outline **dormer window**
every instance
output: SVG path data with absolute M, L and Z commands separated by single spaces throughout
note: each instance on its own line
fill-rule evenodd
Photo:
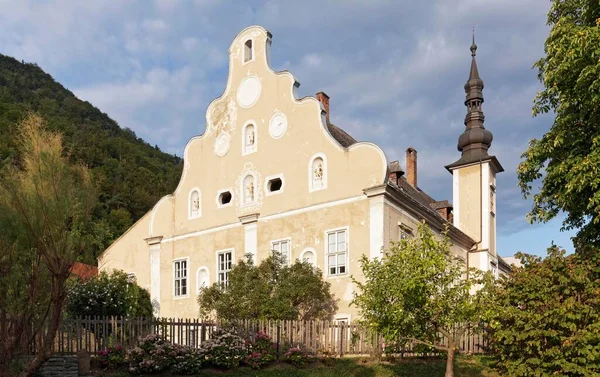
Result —
M 195 189 L 191 191 L 189 199 L 189 218 L 196 218 L 201 216 L 201 198 L 200 193 L 198 189 Z
M 244 63 L 249 61 L 253 59 L 253 45 L 252 40 L 247 40 L 244 45 Z
M 325 160 L 323 155 L 318 155 L 312 159 L 309 165 L 309 187 L 311 192 L 324 189 L 327 187 L 327 169 Z
M 252 175 L 248 175 L 244 178 L 243 183 L 243 205 L 250 204 L 254 202 L 255 202 L 256 194 L 256 186 L 254 177 Z
M 243 132 L 243 156 L 257 151 L 257 138 L 256 127 L 251 122 L 244 127 Z

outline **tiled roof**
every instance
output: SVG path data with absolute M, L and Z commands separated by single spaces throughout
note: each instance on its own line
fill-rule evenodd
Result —
M 348 147 L 356 143 L 357 143 L 357 141 L 345 131 L 331 123 L 328 123 L 328 129 L 331 135 L 344 147 Z
M 85 280 L 98 275 L 98 267 L 78 262 L 75 262 L 71 268 L 71 274 L 78 276 L 80 279 Z

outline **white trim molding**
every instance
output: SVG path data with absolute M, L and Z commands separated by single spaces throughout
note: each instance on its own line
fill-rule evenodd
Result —
M 264 188 L 265 196 L 271 196 L 283 193 L 285 186 L 285 181 L 283 173 L 278 174 L 265 177 L 264 184 Z M 269 188 L 269 182 L 274 179 L 277 179 L 278 177 L 281 181 L 281 186 L 279 190 L 275 191 L 270 191 Z
M 327 278 L 336 278 L 350 276 L 350 268 L 349 264 L 350 260 L 349 256 L 350 254 L 350 238 L 349 225 L 345 226 L 324 230 L 324 262 L 323 264 L 326 271 L 325 276 Z M 345 231 L 345 236 L 346 248 L 345 252 L 346 256 L 345 261 L 345 272 L 341 274 L 330 274 L 329 266 L 328 263 L 329 259 L 328 257 L 329 253 L 328 246 L 328 233 L 340 232 L 338 231 Z M 337 244 L 337 238 L 335 243 Z M 337 260 L 336 265 L 337 267 Z
M 384 245 L 384 196 L 376 196 L 369 199 L 370 201 L 369 220 L 370 242 L 370 259 L 381 258 Z
M 309 193 L 313 192 L 327 189 L 328 167 L 327 157 L 326 157 L 325 153 L 319 152 L 311 156 L 308 163 L 308 189 Z M 321 187 L 317 188 L 313 188 L 313 163 L 316 158 L 321 158 L 323 162 L 323 172 L 322 183 Z
M 182 257 L 173 259 L 171 264 L 172 268 L 172 296 L 174 300 L 188 298 L 190 295 L 190 285 L 191 287 L 190 280 L 190 260 L 189 256 L 185 256 L 187 257 Z M 185 270 L 186 274 L 185 278 L 186 280 L 186 293 L 181 295 L 175 295 L 175 283 L 176 279 L 175 272 L 175 262 L 186 261 L 186 266 Z
M 234 193 L 232 188 L 228 188 L 226 189 L 222 189 L 217 191 L 216 197 L 215 201 L 218 209 L 229 207 L 233 205 L 234 199 Z M 224 204 L 220 204 L 220 198 L 221 194 L 226 193 L 227 193 L 228 191 L 231 196 L 231 200 L 228 203 Z
M 206 287 L 210 287 L 210 271 L 207 266 L 202 266 L 197 269 L 196 274 L 196 294 L 199 292 L 202 287 L 199 276 L 201 271 L 205 271 L 206 273 Z
M 196 219 L 201 217 L 202 215 L 202 195 L 201 191 L 198 187 L 194 187 L 189 191 L 188 196 L 188 220 Z M 199 205 L 198 210 L 198 214 L 195 216 L 192 215 L 193 210 L 192 207 L 193 203 L 192 202 L 192 196 L 196 191 L 198 194 Z

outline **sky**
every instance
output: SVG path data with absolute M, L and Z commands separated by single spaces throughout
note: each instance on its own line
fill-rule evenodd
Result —
M 496 156 L 506 170 L 497 176 L 497 246 L 499 254 L 506 257 L 520 251 L 541 255 L 552 242 L 572 251 L 571 232 L 560 232 L 562 218 L 543 224 L 529 224 L 525 218 L 533 202 L 523 197 L 517 185 L 516 169 L 530 139 L 541 137 L 552 124 L 552 116 L 532 117 L 531 109 L 535 93 L 541 89 L 533 63 L 544 54 L 544 42 L 549 30 L 546 22 L 549 0 L 312 0 L 294 1 L 182 0 L 71 1 L 61 0 L 0 0 L 0 53 L 37 64 L 78 97 L 89 102 L 151 144 L 156 144 L 164 151 L 182 156 L 185 142 L 205 129 L 205 112 L 209 103 L 223 92 L 227 77 L 229 45 L 238 33 L 249 25 L 261 25 L 272 33 L 271 64 L 274 70 L 289 70 L 300 82 L 299 97 L 325 91 L 330 97 L 330 120 L 358 140 L 378 143 L 389 159 L 404 162 L 405 149 L 412 147 L 418 151 L 419 187 L 438 200 L 452 199 L 452 177 L 443 166 L 458 159 L 457 139 L 464 129 L 464 85 L 468 77 L 472 31 L 475 27 L 479 73 L 484 82 L 485 125 L 495 136 L 489 152 Z

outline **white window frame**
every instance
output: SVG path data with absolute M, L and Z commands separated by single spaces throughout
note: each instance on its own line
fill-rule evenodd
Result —
M 244 124 L 242 128 L 242 156 L 244 156 L 252 154 L 257 152 L 258 148 L 258 130 L 257 123 L 252 119 L 251 119 L 244 123 Z M 252 150 L 246 150 L 246 130 L 250 124 L 251 125 L 252 125 L 254 129 L 255 134 L 254 147 Z
M 304 261 L 304 257 L 307 252 L 311 252 L 313 255 L 313 260 L 311 264 L 312 265 L 315 267 L 316 267 L 318 266 L 317 261 L 317 254 L 315 249 L 313 248 L 305 248 L 301 253 L 299 261 L 302 262 Z
M 201 191 L 198 187 L 194 187 L 189 191 L 188 198 L 188 220 L 196 219 L 201 217 L 202 215 L 202 196 Z M 192 196 L 194 192 L 198 192 L 199 204 L 198 215 L 196 216 L 192 216 Z
M 232 205 L 234 201 L 234 190 L 231 188 L 226 188 L 228 189 L 224 189 L 218 190 L 216 196 L 215 201 L 218 209 L 224 208 L 232 206 Z M 221 204 L 219 199 L 221 194 L 225 193 L 229 192 L 231 196 L 231 198 L 230 202 L 225 204 Z
M 344 227 L 337 228 L 326 230 L 324 233 L 324 253 L 325 257 L 324 262 L 324 269 L 326 269 L 326 277 L 331 277 L 331 278 L 347 276 L 350 274 L 349 261 L 350 249 L 349 251 L 350 240 L 349 229 L 349 225 Z M 346 237 L 345 266 L 345 272 L 343 273 L 331 274 L 329 266 L 329 244 L 328 239 L 330 233 L 337 233 L 345 230 Z M 336 252 L 331 254 L 337 255 L 341 253 L 337 251 L 337 235 L 336 238 Z M 337 256 L 336 258 L 336 271 L 337 269 Z
M 315 154 L 309 159 L 308 168 L 308 189 L 310 193 L 327 189 L 328 173 L 328 164 L 327 159 L 325 154 L 321 152 Z M 312 168 L 314 160 L 320 157 L 323 161 L 323 170 L 324 168 L 323 176 L 323 180 L 322 187 L 314 189 L 313 184 L 313 170 Z
M 270 196 L 279 194 L 283 193 L 285 186 L 285 181 L 283 173 L 280 174 L 272 175 L 265 178 L 264 188 L 265 196 Z M 282 184 L 280 190 L 272 192 L 269 190 L 268 185 L 270 180 L 276 179 L 278 178 L 281 180 Z
M 198 293 L 200 290 L 201 286 L 200 282 L 199 275 L 201 271 L 206 271 L 207 275 L 207 285 L 205 286 L 209 287 L 210 285 L 210 271 L 207 266 L 202 266 L 198 268 L 196 272 L 196 292 Z
M 258 199 L 258 181 L 256 177 L 256 173 L 250 172 L 243 176 L 243 177 L 241 181 L 240 194 L 241 192 L 241 207 L 248 206 L 250 206 L 256 204 Z M 253 178 L 254 192 L 254 199 L 253 201 L 245 202 L 245 181 L 248 176 L 250 176 Z
M 189 257 L 178 258 L 173 260 L 172 267 L 173 271 L 172 274 L 173 288 L 172 293 L 174 299 L 178 299 L 185 298 L 189 297 L 190 284 L 189 283 L 190 279 L 189 275 L 190 267 L 189 261 Z M 182 261 L 186 262 L 185 272 L 186 288 L 186 294 L 182 295 L 176 295 L 176 279 L 182 280 L 184 278 L 176 278 L 176 269 L 175 264 Z
M 283 238 L 270 241 L 270 251 L 274 251 L 274 245 L 278 243 L 280 244 L 283 242 L 287 242 L 288 244 L 288 254 L 283 256 L 286 258 L 286 264 L 291 266 L 292 262 L 292 244 L 291 239 L 292 238 L 288 237 L 287 238 Z
M 256 55 L 255 46 L 255 42 L 253 38 L 248 38 L 244 40 L 242 44 L 242 65 L 246 64 L 255 60 Z M 251 40 L 251 48 L 250 48 L 252 56 L 251 59 L 246 60 L 246 43 Z
M 414 235 L 413 229 L 405 223 L 399 222 L 398 225 L 398 241 L 402 240 L 404 238 L 412 238 Z M 404 233 L 405 236 L 406 234 L 406 237 L 402 237 Z
M 230 273 L 234 266 L 235 262 L 235 250 L 232 248 L 228 249 L 225 249 L 216 251 L 216 274 L 215 281 L 219 284 L 221 284 L 220 278 L 220 274 L 223 272 L 227 273 L 226 274 Z M 220 270 L 219 255 L 221 254 L 225 254 L 227 253 L 231 253 L 231 266 L 229 270 Z M 226 287 L 229 281 L 228 275 L 227 274 L 226 285 Z

